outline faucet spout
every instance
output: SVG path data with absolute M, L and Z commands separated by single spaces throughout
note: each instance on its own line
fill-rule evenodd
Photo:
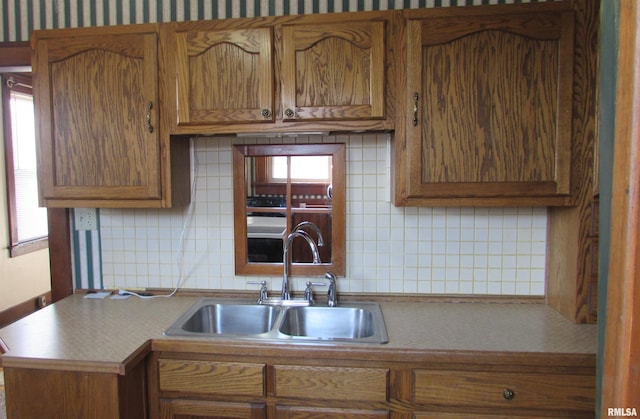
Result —
M 320 247 L 324 246 L 324 241 L 320 228 L 315 224 L 309 221 L 303 221 L 301 222 L 295 226 L 292 232 L 300 231 L 306 227 L 308 227 L 315 231 L 317 235 L 317 246 Z
M 299 229 L 295 230 L 287 236 L 284 246 L 283 255 L 283 260 L 284 270 L 282 286 L 282 292 L 281 296 L 282 300 L 290 300 L 291 298 L 289 275 L 291 260 L 289 252 L 291 244 L 296 237 L 303 237 L 308 244 L 313 254 L 313 264 L 320 264 L 320 259 L 318 247 L 311 236 L 306 231 Z

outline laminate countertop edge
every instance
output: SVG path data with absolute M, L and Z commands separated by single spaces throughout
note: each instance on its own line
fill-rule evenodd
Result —
M 287 354 L 302 356 L 311 351 L 317 356 L 333 356 L 339 351 L 341 357 L 389 360 L 438 360 L 444 362 L 466 359 L 495 364 L 506 356 L 524 364 L 543 364 L 551 357 L 562 357 L 567 365 L 594 366 L 597 341 L 597 326 L 574 324 L 549 307 L 541 304 L 424 303 L 380 302 L 389 337 L 388 344 L 351 344 L 268 342 L 211 338 L 207 339 L 166 337 L 162 333 L 200 297 L 178 297 L 143 300 L 132 297 L 125 300 L 87 299 L 80 295 L 72 295 L 0 330 L 0 342 L 4 342 L 6 352 L 0 360 L 2 366 L 124 374 L 152 351 L 184 351 L 223 354 Z

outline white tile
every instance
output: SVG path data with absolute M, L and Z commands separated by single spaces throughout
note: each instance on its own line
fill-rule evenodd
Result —
M 435 293 L 544 295 L 547 216 L 546 208 L 398 208 L 389 203 L 388 150 L 388 135 L 342 135 L 322 140 L 345 142 L 347 147 L 347 278 L 340 278 L 340 292 L 380 292 Z M 232 154 L 231 143 L 276 143 L 280 140 L 220 138 L 212 139 L 195 139 L 197 170 L 196 199 L 189 228 L 184 234 L 182 271 L 193 273 L 188 280 L 189 287 L 245 289 L 247 279 L 234 276 L 233 253 Z M 100 209 L 103 281 L 106 286 L 174 286 L 180 271 L 177 262 L 178 245 L 189 212 L 185 208 L 166 210 L 130 210 Z M 268 278 L 276 289 L 279 285 L 279 277 Z M 298 142 L 309 142 L 311 138 L 303 137 Z

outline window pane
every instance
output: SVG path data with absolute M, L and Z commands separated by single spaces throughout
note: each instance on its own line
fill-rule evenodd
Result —
M 48 232 L 46 208 L 38 208 L 37 169 L 37 164 L 35 146 L 35 129 L 33 96 L 13 91 L 10 94 L 10 109 L 12 129 L 12 140 L 15 188 L 15 201 L 17 216 L 18 241 L 23 242 L 47 236 Z
M 315 182 L 327 182 L 331 180 L 331 156 L 291 156 L 291 177 L 292 181 Z M 283 156 L 272 157 L 272 179 L 287 179 L 287 157 Z

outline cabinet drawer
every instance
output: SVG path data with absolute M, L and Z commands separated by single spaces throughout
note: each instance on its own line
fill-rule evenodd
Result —
M 287 397 L 313 399 L 382 402 L 387 401 L 387 393 L 389 369 L 365 368 L 332 367 L 298 366 L 289 366 L 275 365 L 275 394 L 279 397 Z
M 243 403 L 215 402 L 198 400 L 166 399 L 160 399 L 160 418 L 196 418 L 205 419 L 227 418 L 246 419 L 262 419 L 267 418 L 266 405 L 263 403 Z
M 176 391 L 189 393 L 235 395 L 256 396 L 264 396 L 264 374 L 265 364 L 215 362 L 184 360 L 164 360 L 159 360 L 159 386 L 161 391 Z
M 286 406 L 276 405 L 276 417 L 279 419 L 341 419 L 345 418 L 354 419 L 376 419 L 389 418 L 389 411 L 385 410 L 370 410 L 358 409 L 336 408 L 307 407 L 293 406 Z
M 585 375 L 566 375 L 562 374 L 547 375 L 531 373 L 502 373 L 433 371 L 415 370 L 413 380 L 413 400 L 415 404 L 432 405 L 519 408 L 528 408 L 568 410 L 592 410 L 595 404 L 595 377 Z

